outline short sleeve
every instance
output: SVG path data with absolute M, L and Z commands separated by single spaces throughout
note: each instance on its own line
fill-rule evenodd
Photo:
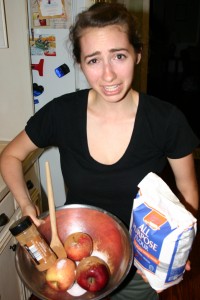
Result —
M 35 145 L 40 148 L 51 146 L 55 146 L 56 144 L 56 121 L 55 117 L 57 117 L 56 108 L 54 104 L 55 100 L 53 100 L 44 106 L 29 119 L 25 128 L 26 133 Z

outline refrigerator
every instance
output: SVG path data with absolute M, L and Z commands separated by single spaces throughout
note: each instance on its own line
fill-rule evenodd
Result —
M 36 112 L 43 106 L 54 98 L 64 94 L 90 87 L 78 66 L 75 65 L 73 60 L 69 40 L 68 42 L 69 27 L 74 21 L 75 16 L 81 11 L 93 4 L 96 1 L 86 0 L 58 0 L 44 1 L 28 0 L 29 32 L 31 63 L 31 68 L 33 84 L 33 91 L 34 111 Z M 47 192 L 46 186 L 45 161 L 49 161 L 51 172 L 53 189 L 56 207 L 61 206 L 66 202 L 66 192 L 61 171 L 59 152 L 57 148 L 50 148 L 45 150 L 39 159 L 42 194 L 44 205 L 43 209 L 46 210 L 48 209 L 46 198 Z

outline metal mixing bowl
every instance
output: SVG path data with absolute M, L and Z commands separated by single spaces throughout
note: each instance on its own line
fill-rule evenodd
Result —
M 86 292 L 78 296 L 72 295 L 67 291 L 63 292 L 57 292 L 47 286 L 45 279 L 45 272 L 39 272 L 33 264 L 31 260 L 23 248 L 18 244 L 16 252 L 16 265 L 19 276 L 27 287 L 34 295 L 43 300 L 90 300 L 96 300 L 104 298 L 117 288 L 120 285 L 127 275 L 131 267 L 133 260 L 133 254 L 132 245 L 129 233 L 127 229 L 119 219 L 110 213 L 97 207 L 74 204 L 60 207 L 56 210 L 56 216 L 58 233 L 60 238 L 63 243 L 69 234 L 75 232 L 80 231 L 88 233 L 92 237 L 94 244 L 94 253 L 103 253 L 104 257 L 106 257 L 111 273 L 110 279 L 106 287 L 100 291 L 94 293 Z M 38 228 L 40 232 L 50 244 L 51 232 L 49 213 L 47 212 L 41 215 L 41 219 L 45 219 L 45 223 Z

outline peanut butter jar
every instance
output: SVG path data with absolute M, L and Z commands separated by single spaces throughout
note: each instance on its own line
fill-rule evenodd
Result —
M 36 227 L 32 220 L 29 216 L 24 216 L 12 224 L 9 229 L 12 234 L 23 248 L 25 249 L 31 258 L 34 263 L 36 267 L 39 271 L 44 271 L 51 267 L 53 263 L 57 260 L 57 257 L 50 247 L 39 232 Z

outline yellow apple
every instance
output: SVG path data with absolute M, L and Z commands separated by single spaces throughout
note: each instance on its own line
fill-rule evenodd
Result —
M 46 281 L 49 286 L 53 289 L 57 291 L 64 291 L 70 288 L 73 284 L 75 280 L 76 274 L 76 264 L 71 259 L 67 258 L 63 258 L 61 259 L 57 259 L 55 263 L 47 270 L 46 275 Z

